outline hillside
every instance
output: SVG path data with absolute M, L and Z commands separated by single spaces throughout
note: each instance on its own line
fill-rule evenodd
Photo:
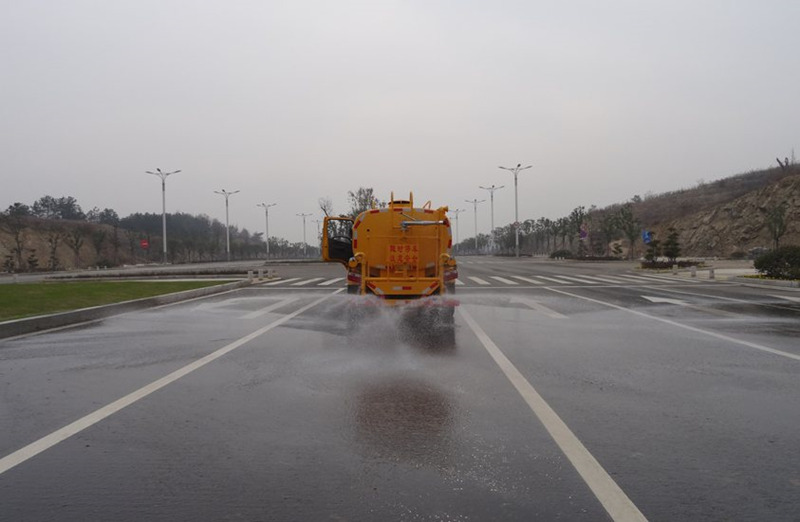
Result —
M 746 253 L 752 249 L 772 247 L 772 239 L 766 224 L 767 212 L 783 202 L 788 204 L 786 216 L 786 230 L 780 244 L 800 244 L 800 173 L 795 173 L 772 181 L 765 177 L 765 184 L 730 200 L 730 194 L 736 194 L 740 190 L 722 191 L 718 195 L 710 194 L 704 188 L 660 200 L 658 206 L 642 209 L 642 222 L 662 238 L 666 237 L 668 228 L 673 227 L 679 231 L 683 254 L 690 256 L 731 256 L 738 252 Z M 645 221 L 648 212 L 662 218 L 658 221 Z M 672 209 L 664 213 L 661 207 L 667 202 Z M 722 180 L 716 184 L 724 189 L 726 180 Z

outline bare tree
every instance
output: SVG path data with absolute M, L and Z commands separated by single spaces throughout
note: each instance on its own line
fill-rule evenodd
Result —
M 786 216 L 788 208 L 788 203 L 785 200 L 767 211 L 766 224 L 773 242 L 773 249 L 779 249 L 780 240 L 786 231 L 787 225 L 786 220 Z
M 85 238 L 87 231 L 86 227 L 82 226 L 74 226 L 67 232 L 65 240 L 70 249 L 74 252 L 77 266 L 80 267 L 82 262 L 80 254 L 80 251 L 85 242 Z
M 61 226 L 55 223 L 51 222 L 43 228 L 43 233 L 44 239 L 48 246 L 48 252 L 49 256 L 48 263 L 48 269 L 53 272 L 59 268 L 60 264 L 57 254 L 58 247 L 63 237 L 64 232 Z
M 318 204 L 320 209 L 326 217 L 332 216 L 334 212 L 333 203 L 330 197 L 322 197 L 318 199 Z

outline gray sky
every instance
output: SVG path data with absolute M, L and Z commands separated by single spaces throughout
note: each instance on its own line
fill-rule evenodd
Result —
M 111 207 L 123 216 L 136 211 L 161 213 L 160 181 L 144 170 L 184 170 L 167 180 L 167 210 L 206 214 L 224 221 L 224 201 L 213 190 L 242 190 L 231 198 L 231 224 L 263 232 L 265 214 L 256 202 L 279 203 L 270 210 L 270 233 L 294 241 L 302 240 L 301 212 L 319 213 L 317 199 L 331 196 L 336 211 L 347 211 L 346 192 L 362 186 L 372 186 L 381 199 L 414 191 L 415 200 L 462 209 L 461 240 L 473 234 L 472 209 L 465 199 L 488 199 L 478 210 L 479 231 L 489 231 L 488 193 L 478 185 L 506 185 L 495 194 L 495 225 L 513 222 L 513 177 L 498 165 L 533 164 L 519 177 L 520 218 L 561 217 L 579 205 L 605 205 L 647 193 L 673 190 L 767 166 L 800 146 L 799 2 L 793 1 L 436 1 L 324 0 L 258 1 L 140 0 L 134 1 L 0 0 L 0 173 L 2 210 L 15 201 L 30 204 L 43 195 L 76 197 L 84 209 Z

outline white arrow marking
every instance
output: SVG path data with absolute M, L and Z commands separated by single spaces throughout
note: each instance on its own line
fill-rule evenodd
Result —
M 655 303 L 665 303 L 684 307 L 716 315 L 731 317 L 738 317 L 739 315 L 735 313 L 696 305 L 677 299 L 666 298 L 653 296 L 648 296 L 642 295 L 641 297 Z

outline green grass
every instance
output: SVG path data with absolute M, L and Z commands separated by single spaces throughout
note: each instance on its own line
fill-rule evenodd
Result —
M 158 281 L 62 282 L 7 284 L 0 284 L 0 321 L 4 321 L 26 317 L 67 311 L 149 297 L 217 285 L 229 281 Z

